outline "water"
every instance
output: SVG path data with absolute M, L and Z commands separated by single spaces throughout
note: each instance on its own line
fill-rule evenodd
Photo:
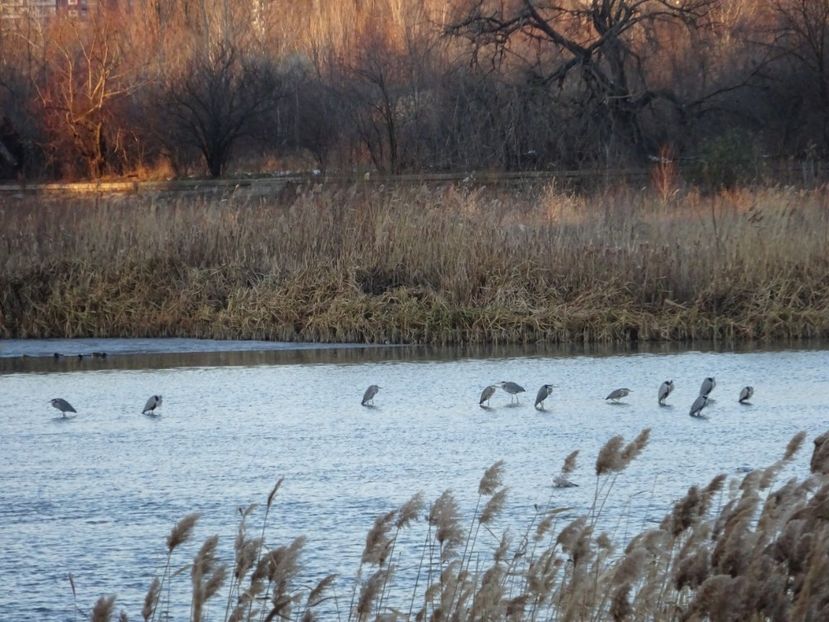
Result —
M 105 359 L 0 358 L 0 582 L 0 620 L 82 620 L 75 610 L 67 574 L 75 576 L 78 606 L 86 612 L 100 594 L 114 593 L 133 619 L 139 619 L 144 592 L 164 560 L 164 539 L 175 521 L 191 510 L 203 513 L 194 541 L 182 548 L 177 561 L 188 562 L 205 536 L 218 532 L 225 556 L 231 551 L 240 506 L 263 501 L 278 477 L 286 477 L 271 516 L 270 544 L 285 544 L 298 534 L 309 537 L 304 559 L 307 581 L 335 572 L 342 576 L 337 588 L 341 608 L 347 603 L 366 533 L 375 516 L 398 506 L 421 489 L 429 500 L 452 488 L 465 511 L 473 509 L 483 469 L 504 458 L 510 497 L 500 528 L 526 525 L 535 504 L 553 503 L 583 511 L 593 499 L 593 463 L 599 447 L 614 433 L 630 439 L 644 427 L 652 427 L 652 439 L 644 454 L 620 477 L 606 506 L 604 527 L 620 540 L 660 519 L 691 484 L 775 461 L 794 432 L 805 430 L 810 439 L 829 428 L 829 349 L 744 351 L 670 351 L 580 354 L 576 351 L 435 351 L 407 348 L 364 348 L 188 353 L 181 343 L 172 354 L 118 355 L 129 343 L 97 342 L 93 348 L 113 352 Z M 476 405 L 483 386 L 501 380 L 515 380 L 528 388 L 518 407 L 508 407 L 508 395 L 497 392 L 488 411 Z M 718 378 L 707 422 L 686 416 L 704 376 Z M 549 484 L 572 449 L 581 449 L 574 488 L 553 491 Z M 55 343 L 3 342 L 4 352 L 51 354 Z M 536 389 L 546 381 L 558 385 L 542 413 L 531 407 Z M 47 402 L 52 397 L 65 397 L 80 411 L 67 422 Z M 160 418 L 140 415 L 145 399 L 155 392 L 165 396 Z M 656 389 L 668 377 L 677 383 L 666 409 L 656 405 Z M 622 406 L 607 404 L 603 397 L 621 385 L 634 390 Z M 362 392 L 372 382 L 382 387 L 371 410 L 360 406 Z M 749 383 L 757 388 L 751 407 L 737 404 L 738 390 Z M 789 470 L 795 476 L 807 473 L 809 443 Z M 415 550 L 400 570 L 404 577 L 417 561 Z M 173 619 L 186 619 L 189 601 L 182 601 Z M 93 346 L 64 342 L 66 354 Z M 486 551 L 495 540 L 486 533 L 479 546 Z M 189 574 L 175 588 L 186 595 Z

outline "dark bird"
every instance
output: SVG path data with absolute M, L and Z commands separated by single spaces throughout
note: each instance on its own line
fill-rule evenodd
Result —
M 54 398 L 49 401 L 53 407 L 61 412 L 63 417 L 66 417 L 68 412 L 74 413 L 78 413 L 75 409 L 70 403 L 65 400 L 61 398 Z
M 739 395 L 739 404 L 747 404 L 749 399 L 753 396 L 754 390 L 752 386 L 747 386 L 742 388 Z
M 370 385 L 366 390 L 361 401 L 361 405 L 366 406 L 370 404 L 373 406 L 374 404 L 373 399 L 378 392 L 381 387 L 377 385 Z
M 667 380 L 662 383 L 659 388 L 658 393 L 658 401 L 659 405 L 664 405 L 664 402 L 670 394 L 674 389 L 674 384 L 673 380 Z
M 701 387 L 699 395 L 708 397 L 716 385 L 715 377 L 708 377 L 703 380 Z
M 508 381 L 501 381 L 499 384 L 501 388 L 511 396 L 511 403 L 513 398 L 514 398 L 517 403 L 518 400 L 517 394 L 525 392 L 525 389 L 520 385 L 514 382 Z
M 627 388 L 620 388 L 612 391 L 605 399 L 610 400 L 617 402 L 622 398 L 626 397 L 632 391 Z
M 693 417 L 703 417 L 702 411 L 707 405 L 709 401 L 708 397 L 704 395 L 699 395 L 695 400 L 692 405 L 690 410 L 689 415 Z
M 142 414 L 155 414 L 155 410 L 162 405 L 162 395 L 152 395 L 145 404 Z
M 540 387 L 537 393 L 535 400 L 535 408 L 539 410 L 544 410 L 544 403 L 546 399 L 550 396 L 553 390 L 554 386 L 551 384 L 545 384 Z
M 489 402 L 491 398 L 497 389 L 497 385 L 490 385 L 485 387 L 480 396 L 479 405 L 483 407 L 485 403 L 489 407 Z

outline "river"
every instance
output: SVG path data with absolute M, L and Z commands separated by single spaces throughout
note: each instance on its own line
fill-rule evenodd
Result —
M 528 348 L 442 349 L 402 347 L 299 347 L 282 344 L 199 342 L 191 340 L 52 340 L 0 342 L 0 578 L 0 620 L 79 620 L 67 576 L 73 574 L 79 607 L 86 612 L 99 595 L 114 593 L 132 619 L 139 619 L 145 590 L 164 562 L 164 539 L 175 521 L 193 510 L 202 513 L 195 540 L 184 547 L 176 561 L 186 563 L 206 536 L 218 532 L 223 556 L 231 555 L 240 506 L 263 501 L 279 476 L 285 478 L 271 514 L 268 542 L 278 545 L 305 534 L 304 575 L 309 580 L 338 572 L 338 608 L 346 607 L 367 531 L 378 514 L 394 509 L 419 490 L 430 500 L 451 488 L 469 519 L 483 470 L 499 459 L 506 461 L 507 507 L 498 527 L 518 529 L 548 500 L 582 513 L 593 502 L 594 462 L 600 446 L 616 433 L 630 440 L 644 427 L 653 429 L 649 447 L 617 480 L 605 507 L 605 527 L 618 541 L 658 521 L 694 482 L 704 484 L 720 472 L 735 476 L 778 459 L 791 435 L 802 430 L 810 435 L 805 449 L 787 471 L 799 476 L 806 474 L 812 437 L 829 429 L 829 346 L 825 344 L 727 350 L 713 347 L 636 349 Z M 518 382 L 528 390 L 513 407 L 506 392 L 497 391 L 488 410 L 477 405 L 483 387 L 503 379 Z M 687 413 L 706 375 L 718 379 L 706 420 L 691 419 Z M 572 489 L 550 488 L 566 454 L 581 449 Z M 188 573 L 174 583 L 172 618 L 187 619 L 189 582 Z M 543 382 L 557 385 L 543 412 L 532 408 L 535 392 Z M 69 400 L 79 412 L 67 421 L 49 405 L 54 396 Z M 665 408 L 657 406 L 657 386 L 670 377 L 677 385 Z M 164 395 L 159 417 L 140 414 L 151 394 Z M 373 409 L 360 406 L 361 395 L 369 384 L 381 385 Z M 619 386 L 633 390 L 619 405 L 606 402 L 605 395 Z M 756 387 L 751 406 L 736 403 L 743 385 Z M 416 561 L 418 537 L 411 536 L 412 559 L 401 561 L 402 578 Z M 224 603 L 216 602 L 212 619 L 223 619 Z M 488 534 L 479 545 L 486 551 L 496 543 Z

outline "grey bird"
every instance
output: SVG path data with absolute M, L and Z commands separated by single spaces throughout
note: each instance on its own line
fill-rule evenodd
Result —
M 753 396 L 754 390 L 752 386 L 747 386 L 740 390 L 739 399 L 739 403 L 744 404 L 748 403 L 748 400 Z
M 535 408 L 539 410 L 544 410 L 544 402 L 551 394 L 555 385 L 549 384 L 543 384 L 540 388 L 537 393 L 535 400 Z
M 49 401 L 53 407 L 61 412 L 63 417 L 66 417 L 68 412 L 74 413 L 78 413 L 75 409 L 70 403 L 65 400 L 61 398 L 54 398 Z
M 632 391 L 627 388 L 620 388 L 612 391 L 605 399 L 608 400 L 612 400 L 616 402 L 622 398 L 626 397 Z
M 659 388 L 658 393 L 658 401 L 659 405 L 664 405 L 664 402 L 670 394 L 674 389 L 674 384 L 673 380 L 667 380 L 662 383 Z
M 368 387 L 365 392 L 362 399 L 361 406 L 374 405 L 373 399 L 380 389 L 381 387 L 373 384 Z
M 517 403 L 518 400 L 517 394 L 525 392 L 525 389 L 520 385 L 514 382 L 508 381 L 502 381 L 498 383 L 501 388 L 511 396 L 511 403 L 513 398 L 514 398 Z
M 497 389 L 497 385 L 490 385 L 483 389 L 480 397 L 479 404 L 483 408 L 485 402 L 488 407 L 491 398 Z
M 162 395 L 152 395 L 147 401 L 141 414 L 155 414 L 154 411 L 162 405 Z
M 690 410 L 689 415 L 693 417 L 703 417 L 702 411 L 707 405 L 709 401 L 708 397 L 704 395 L 699 395 L 695 400 L 692 405 Z
M 578 485 L 565 477 L 563 474 L 558 474 L 560 475 L 555 476 L 553 482 L 553 488 L 566 488 L 577 487 Z
M 699 395 L 705 397 L 709 396 L 712 391 L 716 386 L 716 382 L 714 377 L 706 377 L 703 381 L 701 386 Z

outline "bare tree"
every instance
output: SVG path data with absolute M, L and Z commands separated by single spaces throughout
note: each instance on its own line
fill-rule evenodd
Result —
M 829 0 L 772 0 L 772 10 L 774 21 L 770 46 L 784 66 L 775 74 L 775 82 L 782 87 L 780 93 L 797 113 L 789 116 L 793 120 L 797 119 L 800 129 L 806 128 L 806 132 L 799 132 L 801 138 L 811 142 L 818 135 L 823 153 L 829 152 Z
M 221 177 L 231 156 L 234 145 L 249 132 L 258 118 L 273 107 L 281 93 L 273 66 L 266 60 L 247 54 L 231 41 L 223 40 L 213 45 L 211 49 L 198 48 L 183 65 L 181 71 L 168 76 L 160 97 L 161 105 L 172 124 L 172 138 L 197 149 L 203 158 L 209 174 L 213 177 Z
M 492 66 L 518 67 L 526 73 L 528 82 L 558 90 L 559 95 L 567 93 L 570 101 L 581 109 L 583 120 L 592 124 L 607 152 L 614 151 L 615 142 L 620 141 L 641 153 L 647 148 L 641 125 L 641 113 L 657 99 L 667 100 L 681 109 L 684 104 L 673 91 L 665 88 L 652 88 L 643 69 L 644 59 L 635 52 L 638 41 L 645 38 L 645 27 L 660 22 L 677 22 L 692 27 L 706 16 L 717 0 L 518 0 L 506 3 L 487 0 L 474 0 L 447 30 L 449 34 L 469 39 L 473 45 L 473 60 L 479 64 L 487 62 Z
M 37 102 L 47 134 L 47 147 L 54 159 L 65 162 L 77 157 L 91 177 L 100 177 L 111 166 L 120 146 L 120 128 L 115 118 L 116 104 L 139 86 L 130 70 L 125 39 L 119 35 L 117 14 L 101 11 L 90 22 L 64 18 L 55 23 L 48 39 L 42 79 L 36 82 Z

